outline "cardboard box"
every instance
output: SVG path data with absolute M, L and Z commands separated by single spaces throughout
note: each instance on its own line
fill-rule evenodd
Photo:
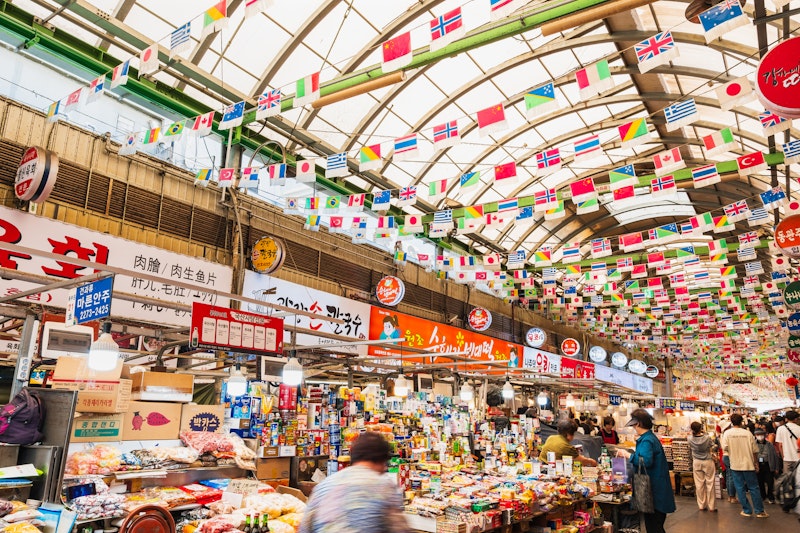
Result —
M 182 374 L 158 372 L 142 372 L 129 375 L 133 382 L 132 390 L 133 392 L 132 399 L 139 401 L 181 402 L 187 403 L 192 401 L 193 397 L 194 376 L 189 374 Z
M 122 440 L 157 440 L 178 439 L 180 430 L 182 404 L 177 403 L 132 401 L 129 408 L 124 415 Z
M 260 480 L 284 478 L 290 478 L 291 462 L 291 458 L 270 458 L 266 459 L 256 459 L 256 477 Z
M 182 404 L 180 430 L 185 430 L 207 432 L 214 432 L 218 433 L 222 432 L 224 424 L 224 406 L 220 405 L 210 405 Z
M 308 499 L 306 495 L 300 490 L 286 486 L 280 485 L 281 486 L 275 487 L 277 492 L 283 494 L 289 494 L 294 496 L 306 503 Z
M 122 437 L 122 433 L 124 414 L 86 415 L 82 414 L 74 418 L 70 436 L 70 442 L 93 442 L 120 441 Z
M 63 356 L 57 359 L 51 382 L 65 381 L 102 382 L 118 382 L 122 376 L 123 368 L 123 361 L 119 359 L 115 368 L 107 371 L 97 371 L 88 368 L 88 359 L 85 357 L 69 357 Z
M 261 446 L 259 450 L 258 456 L 264 458 L 268 458 L 279 457 L 279 447 L 275 446 L 274 447 L 270 446 Z
M 76 411 L 83 413 L 122 413 L 128 410 L 131 400 L 131 380 L 121 379 L 116 382 L 68 381 L 58 381 L 52 383 L 52 389 L 73 390 L 78 390 Z

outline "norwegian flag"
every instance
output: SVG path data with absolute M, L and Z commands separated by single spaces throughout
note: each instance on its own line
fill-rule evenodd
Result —
M 439 150 L 453 146 L 459 143 L 460 138 L 457 120 L 453 120 L 437 126 L 434 126 L 433 131 L 434 149 Z
M 463 22 L 461 7 L 458 7 L 441 15 L 430 21 L 430 28 L 431 38 L 430 51 L 435 51 L 445 46 L 462 37 L 466 31 Z
M 667 31 L 655 35 L 636 44 L 634 48 L 639 65 L 640 72 L 645 73 L 654 68 L 670 61 L 678 56 L 678 50 L 675 45 L 671 32 Z
M 611 255 L 612 251 L 610 239 L 606 238 L 601 238 L 599 239 L 593 239 L 591 242 L 591 254 L 593 258 L 598 258 L 605 257 Z
M 536 159 L 538 175 L 543 176 L 554 173 L 560 170 L 562 162 L 559 148 L 553 148 L 536 154 Z
M 634 264 L 633 259 L 630 257 L 622 258 L 616 260 L 617 268 L 620 272 L 627 271 L 632 271 Z
M 674 194 L 677 190 L 674 178 L 671 174 L 667 176 L 662 176 L 651 179 L 651 193 L 655 196 Z
M 409 187 L 404 187 L 399 190 L 399 196 L 397 204 L 398 207 L 409 206 L 413 205 L 416 201 L 417 197 L 417 186 L 407 186 Z
M 742 198 L 742 200 L 734 202 L 725 206 L 724 208 L 724 212 L 727 216 L 729 222 L 735 222 L 746 219 L 751 214 L 746 200 Z
M 556 189 L 552 189 L 547 189 L 543 191 L 538 191 L 534 192 L 534 207 L 535 211 L 545 211 L 558 202 Z

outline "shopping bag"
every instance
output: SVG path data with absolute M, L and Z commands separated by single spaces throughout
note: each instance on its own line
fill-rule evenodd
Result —
M 638 469 L 633 476 L 633 498 L 637 511 L 644 513 L 654 513 L 654 499 L 650 477 L 647 473 L 644 464 L 643 458 L 639 457 L 639 462 Z

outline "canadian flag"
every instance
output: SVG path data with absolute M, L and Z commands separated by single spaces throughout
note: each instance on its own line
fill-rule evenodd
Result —
M 661 176 L 669 174 L 684 167 L 685 165 L 679 148 L 676 147 L 656 154 L 653 158 L 656 176 Z

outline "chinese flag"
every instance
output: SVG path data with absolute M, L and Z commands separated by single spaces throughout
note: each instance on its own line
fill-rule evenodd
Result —
M 577 203 L 582 202 L 595 196 L 596 195 L 594 182 L 592 178 L 586 178 L 579 181 L 571 183 L 570 186 L 573 202 Z
M 613 191 L 613 197 L 614 201 L 622 200 L 628 198 L 634 197 L 634 188 L 631 184 L 631 186 L 627 186 L 617 189 Z
M 387 72 L 398 69 L 409 64 L 412 60 L 411 36 L 409 31 L 386 41 L 382 45 L 383 58 L 382 71 Z
M 503 103 L 501 103 L 477 112 L 477 118 L 479 129 L 479 133 L 482 137 L 489 133 L 503 129 L 506 125 L 506 121 Z
M 495 166 L 495 179 L 496 181 L 513 178 L 517 177 L 516 162 L 511 162 Z

